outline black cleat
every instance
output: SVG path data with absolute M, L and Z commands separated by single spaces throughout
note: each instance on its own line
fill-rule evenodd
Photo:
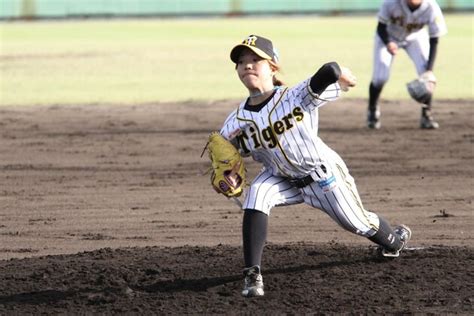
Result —
M 371 129 L 380 129 L 381 125 L 380 120 L 380 111 L 376 110 L 377 111 L 370 111 L 369 109 L 367 117 L 367 127 Z
M 381 247 L 379 247 L 378 251 L 382 257 L 389 258 L 394 258 L 399 257 L 400 253 L 406 246 L 408 242 L 411 238 L 412 234 L 411 230 L 408 226 L 404 225 L 399 225 L 394 228 L 394 233 L 399 236 L 400 239 L 402 244 L 400 248 L 397 250 L 393 251 L 389 251 Z
M 433 119 L 431 116 L 422 116 L 420 122 L 420 128 L 423 129 L 437 129 L 439 128 L 439 124 L 435 121 Z

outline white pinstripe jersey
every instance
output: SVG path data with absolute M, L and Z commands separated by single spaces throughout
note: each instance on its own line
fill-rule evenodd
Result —
M 380 9 L 378 15 L 379 21 L 387 25 L 387 32 L 392 39 L 399 41 L 409 40 L 411 35 L 422 29 L 426 25 L 428 25 L 428 32 L 430 37 L 439 37 L 447 33 L 447 29 L 441 9 L 435 0 L 424 0 L 419 8 L 412 12 L 409 8 L 405 0 L 385 0 Z
M 296 178 L 306 175 L 325 162 L 325 153 L 327 146 L 322 144 L 322 140 L 318 136 L 318 108 L 328 101 L 336 100 L 340 94 L 339 83 L 331 84 L 319 97 L 310 90 L 310 78 L 291 88 L 284 88 L 278 89 L 271 100 L 258 112 L 249 111 L 244 108 L 246 101 L 242 102 L 227 118 L 220 133 L 226 138 L 231 139 L 238 146 L 243 155 L 251 155 L 255 160 L 260 162 L 274 175 Z

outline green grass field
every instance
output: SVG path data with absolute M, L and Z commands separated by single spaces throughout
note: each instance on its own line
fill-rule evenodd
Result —
M 360 17 L 271 17 L 191 19 L 57 21 L 1 23 L 0 64 L 0 104 L 5 105 L 29 105 L 115 103 L 134 103 L 193 100 L 210 100 L 245 97 L 246 92 L 236 76 L 233 65 L 228 56 L 231 48 L 249 34 L 254 33 L 271 38 L 280 51 L 285 79 L 290 86 L 313 74 L 322 63 L 334 60 L 351 68 L 358 78 L 359 85 L 351 91 L 348 97 L 366 97 L 372 70 L 372 48 L 376 22 L 375 15 Z M 441 39 L 435 70 L 438 80 L 437 97 L 446 99 L 473 98 L 473 15 L 446 15 L 449 33 Z M 404 84 L 416 76 L 414 67 L 405 53 L 401 52 L 395 62 L 391 78 L 384 91 L 382 97 L 387 99 L 408 98 Z

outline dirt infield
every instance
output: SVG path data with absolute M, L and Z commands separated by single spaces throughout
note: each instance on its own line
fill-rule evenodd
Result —
M 263 269 L 267 295 L 263 298 L 246 300 L 239 297 L 242 266 L 240 232 L 241 213 L 235 205 L 210 189 L 208 176 L 202 176 L 208 165 L 207 158 L 199 158 L 208 134 L 219 127 L 236 102 L 126 105 L 101 105 L 0 108 L 0 314 L 83 313 L 249 314 L 302 313 L 449 313 L 472 314 L 474 310 L 474 267 L 473 174 L 474 109 L 471 101 L 437 101 L 435 114 L 442 128 L 438 131 L 418 130 L 419 109 L 412 101 L 382 103 L 382 129 L 376 132 L 365 129 L 365 100 L 339 100 L 320 110 L 320 136 L 343 157 L 356 180 L 365 207 L 376 211 L 393 223 L 405 223 L 413 229 L 412 249 L 395 261 L 378 261 L 368 241 L 341 230 L 323 213 L 303 205 L 274 209 L 270 219 L 268 246 L 265 251 Z M 248 161 L 249 176 L 255 175 L 260 166 Z

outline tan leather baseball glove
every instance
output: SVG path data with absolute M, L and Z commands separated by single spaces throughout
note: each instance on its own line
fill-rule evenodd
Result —
M 246 172 L 243 159 L 232 143 L 226 139 L 225 139 L 219 132 L 212 132 L 209 136 L 208 142 L 203 152 L 207 149 L 208 151 L 211 162 L 211 183 L 216 192 L 221 193 L 228 197 L 237 197 L 241 195 L 246 182 Z

